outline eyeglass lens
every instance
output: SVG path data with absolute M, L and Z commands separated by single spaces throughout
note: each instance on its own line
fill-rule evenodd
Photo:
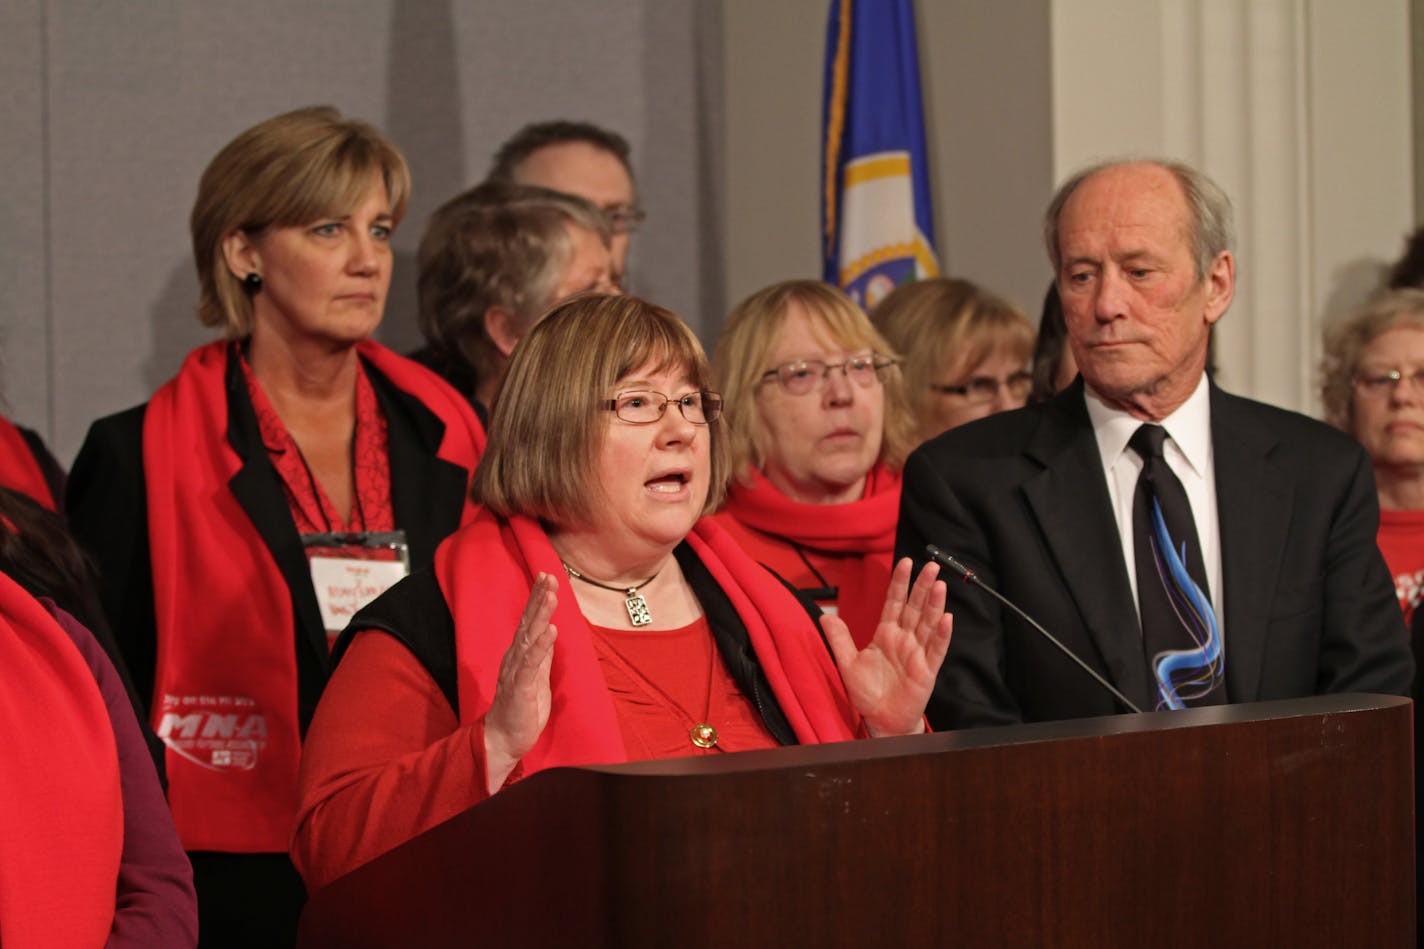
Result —
M 852 356 L 840 363 L 828 363 L 820 359 L 800 360 L 783 364 L 763 374 L 763 379 L 774 376 L 789 393 L 800 395 L 810 391 L 834 370 L 841 370 L 847 377 L 863 387 L 869 387 L 876 381 L 879 369 L 892 365 L 893 361 L 877 356 Z
M 614 205 L 601 209 L 611 231 L 617 234 L 628 233 L 634 231 L 645 220 L 646 214 L 640 207 L 634 205 Z
M 605 403 L 605 407 L 612 408 L 620 419 L 636 424 L 648 424 L 661 419 L 670 403 L 674 403 L 687 421 L 697 424 L 706 424 L 719 418 L 722 406 L 721 395 L 706 391 L 692 392 L 675 399 L 669 397 L 662 393 L 647 391 L 632 391 L 619 394 L 615 399 Z
M 940 392 L 962 396 L 972 404 L 986 403 L 995 400 L 1001 388 L 1007 390 L 1012 398 L 1018 399 L 1026 398 L 1032 387 L 1032 374 L 1026 371 L 1020 371 L 1003 380 L 985 376 L 975 377 L 962 384 L 956 385 L 934 385 L 933 388 Z
M 1407 381 L 1417 389 L 1424 387 L 1424 367 L 1409 372 L 1398 370 L 1378 371 L 1365 374 L 1356 379 L 1356 383 L 1365 391 L 1371 394 L 1382 394 L 1393 391 L 1399 385 Z

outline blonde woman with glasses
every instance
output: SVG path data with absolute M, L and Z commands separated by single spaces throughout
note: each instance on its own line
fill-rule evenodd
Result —
M 717 518 L 753 558 L 765 564 L 826 611 L 840 614 L 861 646 L 873 635 L 891 572 L 900 493 L 900 467 L 915 442 L 916 423 L 906 401 L 897 357 L 856 304 L 840 290 L 819 281 L 797 280 L 775 284 L 750 296 L 732 311 L 712 359 L 716 380 L 726 399 L 731 468 L 727 502 Z
M 1424 291 L 1413 288 L 1387 291 L 1326 330 L 1322 370 L 1322 398 L 1328 422 L 1354 435 L 1365 447 L 1374 467 L 1380 506 L 1379 545 L 1394 578 L 1399 604 L 1408 621 L 1424 595 Z
M 903 374 L 918 423 L 918 441 L 925 441 L 953 427 L 1006 410 L 1023 407 L 1034 385 L 1030 366 L 1035 333 L 1024 315 L 1014 305 L 965 279 L 935 278 L 902 285 L 885 297 L 870 315 L 875 325 L 893 347 L 904 354 Z

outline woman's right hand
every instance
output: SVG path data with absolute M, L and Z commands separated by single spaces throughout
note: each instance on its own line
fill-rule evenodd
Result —
M 541 572 L 536 578 L 511 644 L 502 658 L 493 701 L 484 719 L 484 735 L 488 792 L 492 795 L 501 788 L 513 769 L 539 738 L 549 718 L 551 703 L 550 672 L 553 646 L 558 633 L 551 621 L 557 605 L 557 578 Z

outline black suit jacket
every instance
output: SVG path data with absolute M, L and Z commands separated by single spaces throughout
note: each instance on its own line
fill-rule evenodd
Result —
M 1212 385 L 1210 405 L 1223 575 L 1223 626 L 1228 700 L 1239 703 L 1342 691 L 1407 694 L 1414 674 L 1411 653 L 1390 578 L 1376 544 L 1379 511 L 1372 469 L 1363 449 L 1350 437 L 1304 416 L 1226 394 Z M 1101 461 L 1079 381 L 1051 401 L 951 430 L 920 447 L 906 463 L 896 554 L 924 562 L 924 545 L 933 543 L 965 561 L 988 584 L 1022 607 L 1144 710 L 1154 707 L 1137 615 Z M 1123 710 L 1107 693 L 1029 627 L 982 591 L 950 579 L 953 640 L 928 711 L 932 726 L 942 729 L 1109 714 Z
M 151 704 L 156 662 L 156 634 L 142 447 L 144 405 L 98 420 L 92 425 L 69 477 L 66 504 L 71 530 L 94 558 L 100 571 L 100 600 L 142 700 Z M 262 538 L 284 578 L 292 601 L 299 689 L 299 725 L 303 735 L 330 671 L 329 649 L 306 557 L 277 472 L 268 459 L 235 350 L 230 348 L 226 377 L 229 441 L 244 463 L 228 484 Z M 418 399 L 399 389 L 369 363 L 364 364 L 387 422 L 393 511 L 396 526 L 405 531 L 413 571 L 431 563 L 438 543 L 458 527 L 470 475 L 464 468 L 436 457 L 445 424 Z

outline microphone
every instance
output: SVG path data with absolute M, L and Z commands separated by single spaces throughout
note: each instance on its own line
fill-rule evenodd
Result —
M 975 571 L 948 553 L 933 545 L 927 545 L 925 549 L 930 558 L 960 576 L 966 584 L 976 586 L 988 593 L 1028 624 L 1090 676 L 1128 710 L 1134 713 L 1142 713 L 1140 709 L 1064 644 L 1020 608 L 991 587 L 981 581 Z

